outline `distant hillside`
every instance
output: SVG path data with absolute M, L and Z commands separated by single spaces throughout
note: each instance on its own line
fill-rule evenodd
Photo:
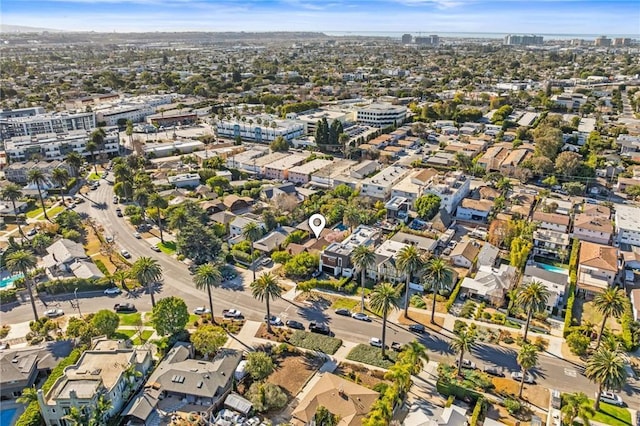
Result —
M 51 29 L 45 28 L 41 28 L 25 26 L 14 25 L 0 24 L 0 33 L 30 33 L 53 32 L 64 32 L 61 30 Z

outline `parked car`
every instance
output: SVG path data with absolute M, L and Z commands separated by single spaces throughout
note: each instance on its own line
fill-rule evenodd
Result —
M 397 342 L 393 342 L 391 345 L 391 349 L 392 349 L 397 352 L 403 351 L 402 350 L 403 346 L 402 344 Z
M 107 243 L 112 243 L 114 240 L 113 236 L 107 236 L 106 235 L 105 240 Z
M 116 215 L 119 217 L 123 217 L 123 215 L 122 211 L 119 207 L 115 209 Z
M 287 320 L 286 322 L 286 326 L 290 328 L 301 330 L 304 330 L 305 328 L 303 324 L 301 322 L 293 320 Z
M 463 359 L 462 362 L 462 368 L 471 369 L 476 369 L 476 364 L 470 360 L 468 359 Z M 459 360 L 456 360 L 456 366 L 458 366 L 459 362 Z
M 283 324 L 283 322 L 279 317 L 272 315 L 271 316 L 269 319 L 269 324 L 275 326 L 282 326 Z M 267 317 L 265 314 L 264 320 L 267 321 Z
M 62 309 L 56 308 L 52 308 L 54 309 L 49 309 L 44 312 L 44 316 L 48 318 L 56 318 L 60 317 L 64 315 L 64 311 Z
M 487 374 L 492 376 L 499 377 L 505 377 L 505 375 L 502 371 L 495 367 L 485 367 L 483 371 Z
M 331 335 L 330 328 L 327 326 L 323 324 L 314 322 L 310 322 L 309 327 L 309 331 L 315 333 L 326 335 Z
M 36 228 L 32 228 L 32 229 L 28 231 L 27 236 L 32 237 L 30 236 L 35 236 L 37 233 L 38 232 Z
M 367 315 L 363 313 L 359 313 L 358 311 L 358 313 L 354 313 L 350 316 L 352 316 L 352 318 L 362 321 L 371 322 L 371 318 Z
M 126 259 L 132 258 L 131 257 L 131 255 L 127 250 L 123 249 L 120 252 L 121 255 Z
M 114 204 L 118 204 L 119 203 L 119 199 L 118 196 L 114 195 L 113 198 L 113 202 Z
M 223 310 L 223 317 L 226 318 L 241 318 L 243 317 L 242 312 L 236 309 L 230 309 L 228 310 Z
M 347 316 L 351 316 L 351 311 L 345 308 L 338 308 L 340 309 L 336 309 L 335 312 L 338 315 Z
M 523 374 L 520 370 L 516 372 L 512 372 L 510 376 L 511 376 L 511 378 L 517 381 L 521 381 L 523 376 Z M 527 373 L 524 379 L 524 382 L 528 384 L 533 384 L 536 382 L 531 374 Z
M 318 270 L 316 270 L 311 274 L 312 278 L 318 278 L 322 273 L 322 271 Z
M 151 251 L 152 250 L 156 252 L 161 252 L 161 249 L 156 245 L 152 245 L 151 247 Z
M 123 304 L 115 304 L 113 309 L 117 312 L 124 313 L 136 312 L 137 310 L 135 306 L 133 304 L 129 303 L 125 303 Z
M 198 307 L 194 309 L 193 313 L 197 315 L 211 314 L 209 313 L 211 313 L 210 309 L 209 309 L 205 307 Z
M 378 338 L 374 337 L 371 337 L 369 341 L 370 345 L 375 347 L 382 348 L 382 340 Z
M 264 258 L 260 261 L 260 265 L 265 267 L 269 266 L 272 262 L 272 260 L 271 259 L 267 257 L 268 258 Z
M 620 396 L 620 395 L 607 391 L 603 391 L 600 396 L 600 401 L 606 403 L 618 406 L 624 406 L 625 404 Z M 597 397 L 597 392 L 596 395 Z
M 413 324 L 408 327 L 410 331 L 421 334 L 425 332 L 425 328 L 424 325 L 420 324 Z
M 121 293 L 121 289 L 117 287 L 112 287 L 105 290 L 104 289 L 104 294 L 107 295 L 112 295 L 119 294 Z

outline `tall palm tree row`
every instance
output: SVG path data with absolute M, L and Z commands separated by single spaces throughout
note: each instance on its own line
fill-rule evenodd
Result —
M 254 252 L 254 244 L 262 235 L 262 229 L 257 223 L 253 222 L 248 222 L 243 229 L 242 234 L 245 239 L 250 242 L 251 267 L 253 275 L 253 281 L 256 281 L 256 266 L 253 258 Z
M 521 368 L 522 376 L 519 391 L 519 398 L 522 398 L 522 394 L 525 380 L 529 370 L 530 370 L 536 366 L 538 361 L 538 347 L 532 344 L 524 343 L 519 352 L 517 356 L 517 362 Z
M 353 251 L 351 255 L 353 263 L 360 272 L 361 286 L 361 312 L 364 312 L 365 298 L 365 292 L 366 270 L 370 267 L 375 263 L 375 254 L 370 246 L 358 245 Z
M 265 301 L 266 305 L 267 321 L 266 320 L 267 332 L 272 333 L 270 321 L 271 317 L 270 310 L 270 300 L 275 300 L 281 297 L 283 289 L 280 286 L 276 278 L 269 273 L 267 273 L 262 275 L 256 280 L 252 282 L 250 286 L 253 297 L 261 301 Z
M 66 205 L 64 198 L 65 193 L 65 189 L 69 181 L 69 172 L 65 168 L 59 167 L 52 171 L 52 180 L 60 189 L 60 193 L 62 200 L 63 206 L 67 206 Z
M 424 368 L 424 364 L 429 362 L 429 358 L 428 356 L 426 347 L 422 344 L 415 340 L 413 340 L 405 344 L 402 351 L 399 356 L 399 359 L 406 362 L 407 364 L 412 366 L 411 370 L 411 374 L 419 374 L 422 369 Z
M 32 288 L 32 283 L 29 277 L 29 271 L 35 268 L 37 263 L 36 258 L 31 251 L 21 249 L 13 252 L 14 253 L 9 254 L 6 260 L 6 266 L 9 271 L 13 273 L 22 273 L 24 277 L 25 285 L 28 291 L 35 320 L 39 320 Z
M 166 209 L 168 206 L 168 201 L 156 193 L 153 193 L 149 198 L 149 207 L 156 208 L 157 210 L 157 221 L 159 229 L 161 243 L 165 244 L 164 243 L 163 234 L 163 226 L 161 214 L 161 209 Z
M 199 266 L 194 275 L 193 281 L 197 289 L 203 290 L 202 289 L 206 288 L 208 294 L 209 304 L 211 315 L 212 323 L 216 323 L 213 309 L 212 288 L 219 286 L 222 281 L 222 274 L 218 266 L 211 263 L 207 263 Z
M 543 311 L 546 307 L 549 296 L 549 292 L 545 286 L 539 281 L 533 280 L 522 285 L 518 291 L 517 304 L 523 308 L 527 313 L 527 318 L 525 326 L 523 339 L 526 343 L 530 323 L 534 313 Z
M 75 152 L 69 152 L 65 157 L 65 162 L 70 166 L 72 176 L 76 177 L 80 175 L 79 174 L 80 169 L 84 163 L 84 159 L 79 153 Z
M 27 177 L 29 182 L 36 185 L 40 202 L 42 207 L 45 219 L 50 220 L 47 214 L 41 189 L 43 185 L 47 184 L 47 179 L 43 171 L 39 169 L 36 168 L 29 170 Z
M 399 293 L 400 288 L 396 288 L 390 283 L 382 283 L 373 288 L 370 298 L 370 305 L 373 311 L 382 316 L 383 323 L 382 324 L 382 334 L 381 338 L 382 344 L 381 349 L 382 357 L 385 357 L 386 334 L 387 318 L 391 310 L 399 308 L 399 302 L 400 298 Z
M 573 425 L 576 418 L 580 418 L 584 426 L 590 426 L 590 419 L 596 414 L 587 395 L 581 392 L 577 393 L 566 393 L 562 395 L 562 406 L 561 411 L 563 415 L 563 423 L 567 425 Z
M 424 273 L 424 280 L 432 287 L 433 296 L 431 318 L 431 323 L 435 324 L 435 311 L 437 294 L 444 289 L 449 289 L 453 283 L 453 271 L 442 258 L 432 258 L 427 264 Z
M 450 346 L 453 351 L 459 354 L 457 371 L 457 375 L 461 377 L 461 371 L 463 363 L 464 355 L 466 352 L 470 352 L 476 342 L 477 337 L 476 330 L 472 328 L 466 327 L 466 328 L 458 332 L 455 336 L 450 342 Z
M 410 281 L 413 274 L 416 274 L 423 268 L 424 264 L 423 259 L 418 249 L 415 245 L 409 245 L 402 248 L 398 253 L 396 260 L 398 268 L 406 274 L 405 292 L 404 303 L 404 313 L 405 317 L 408 317 L 410 286 Z
M 594 297 L 593 303 L 595 307 L 603 316 L 602 322 L 597 340 L 596 351 L 600 346 L 600 345 L 607 321 L 609 317 L 620 318 L 624 312 L 627 298 L 623 291 L 616 287 L 609 287 L 603 292 Z
M 17 211 L 16 202 L 18 200 L 23 196 L 19 186 L 14 183 L 10 183 L 3 188 L 1 192 L 2 198 L 11 201 L 14 215 L 14 219 L 18 227 L 19 232 L 24 239 L 25 236 L 20 223 L 20 217 Z
M 91 153 L 92 160 L 94 167 L 94 171 L 97 175 L 97 164 L 95 155 L 95 151 L 102 149 L 106 135 L 104 128 L 100 127 L 92 131 L 89 142 L 88 141 L 86 145 L 86 149 Z
M 585 376 L 591 381 L 597 384 L 596 396 L 594 406 L 594 410 L 599 411 L 600 396 L 604 390 L 620 390 L 626 382 L 628 374 L 625 367 L 625 362 L 621 353 L 617 351 L 612 351 L 603 347 L 590 356 L 587 362 L 585 370 Z
M 155 307 L 155 299 L 153 285 L 156 282 L 162 279 L 162 269 L 157 260 L 149 257 L 139 257 L 134 263 L 132 267 L 132 275 L 142 286 L 146 287 L 150 295 L 153 307 Z

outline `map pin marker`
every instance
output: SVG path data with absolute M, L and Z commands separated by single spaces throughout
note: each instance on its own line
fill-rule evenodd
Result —
M 319 239 L 320 234 L 326 225 L 326 221 L 325 217 L 321 214 L 313 214 L 309 219 L 308 223 L 316 238 Z

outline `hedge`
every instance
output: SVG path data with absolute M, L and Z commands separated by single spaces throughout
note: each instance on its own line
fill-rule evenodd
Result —
M 49 376 L 42 386 L 43 393 L 46 394 L 53 386 L 59 377 L 61 377 L 64 373 L 64 369 L 70 365 L 75 364 L 83 353 L 85 349 L 82 345 L 74 350 L 54 368 Z M 16 426 L 39 426 L 44 423 L 39 410 L 39 406 L 37 400 L 29 404 L 16 422 Z
M 446 396 L 454 395 L 457 399 L 464 400 L 471 399 L 475 403 L 481 396 L 480 394 L 472 390 L 450 383 L 440 380 L 438 380 L 436 384 L 436 388 L 438 392 Z
M 303 291 L 309 291 L 313 289 L 323 289 L 340 292 L 348 294 L 355 294 L 360 286 L 355 282 L 350 283 L 351 277 L 343 277 L 337 281 L 333 280 L 324 280 L 312 279 L 298 283 L 297 288 Z
M 571 331 L 572 324 L 573 320 L 573 306 L 575 298 L 575 289 L 576 285 L 573 281 L 569 287 L 568 291 L 569 295 L 567 302 L 567 307 L 566 309 L 563 330 L 563 336 L 566 338 Z
M 448 313 L 450 311 L 461 289 L 462 279 L 457 282 L 457 283 L 452 292 L 450 293 L 449 298 L 445 306 Z
M 109 276 L 111 275 L 108 270 L 103 261 L 99 259 L 95 259 L 94 262 L 96 266 L 105 276 Z
M 17 301 L 17 289 L 14 288 L 0 291 L 0 303 L 9 303 Z
M 480 418 L 483 414 L 485 408 L 485 404 L 484 397 L 480 396 L 477 400 L 469 424 L 469 426 L 475 426 L 477 425 Z
M 38 292 L 46 292 L 51 295 L 75 292 L 76 287 L 79 291 L 97 291 L 106 289 L 113 285 L 110 279 L 105 277 L 106 278 L 93 279 L 73 278 L 64 280 L 48 281 L 37 285 Z
M 342 346 L 342 340 L 336 338 L 299 330 L 296 330 L 288 340 L 289 343 L 297 347 L 318 351 L 328 354 L 334 354 Z
M 629 299 L 625 297 L 625 308 L 623 314 L 621 318 L 620 323 L 622 327 L 622 336 L 623 345 L 626 351 L 631 352 L 635 351 L 638 347 L 639 342 L 634 340 L 633 332 L 632 334 L 631 329 L 631 324 L 634 322 L 631 303 Z

